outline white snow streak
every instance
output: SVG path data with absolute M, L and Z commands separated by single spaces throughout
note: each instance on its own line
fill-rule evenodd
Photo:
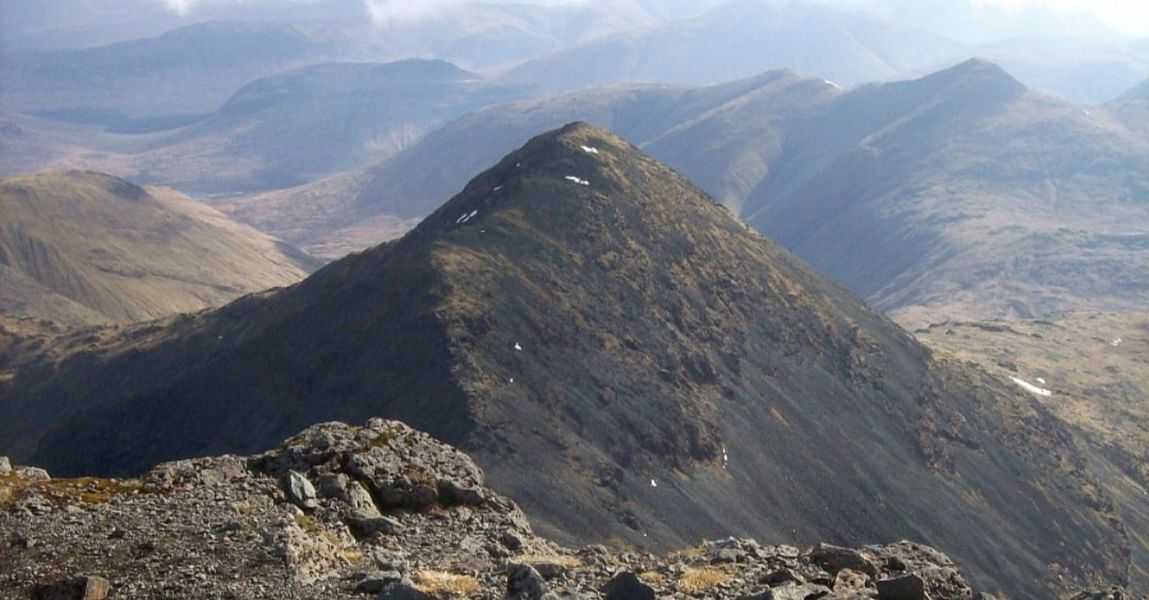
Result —
M 456 220 L 456 224 L 464 224 L 468 222 L 474 218 L 478 213 L 477 209 L 470 212 L 462 215 Z
M 587 180 L 581 179 L 577 177 L 572 175 L 567 175 L 565 179 L 580 185 L 589 186 L 589 181 Z
M 597 148 L 590 146 L 584 145 L 580 145 L 581 149 L 585 152 L 589 154 L 594 154 L 596 155 L 600 153 Z
M 1036 386 L 1017 377 L 1011 377 L 1011 380 L 1024 389 L 1036 395 L 1047 397 L 1052 396 L 1052 391 Z
M 650 480 L 651 486 L 651 487 L 656 488 L 658 487 L 657 482 L 653 479 Z

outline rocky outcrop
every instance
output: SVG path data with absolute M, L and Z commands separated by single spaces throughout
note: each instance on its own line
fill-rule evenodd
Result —
M 463 453 L 401 423 L 377 419 L 360 428 L 332 422 L 313 426 L 271 451 L 247 458 L 228 456 L 162 464 L 136 480 L 54 479 L 29 468 L 16 468 L 0 480 L 0 552 L 0 597 L 66 598 L 175 597 L 475 598 L 536 600 L 686 597 L 732 599 L 802 598 L 969 599 L 977 597 L 953 563 L 941 552 L 909 542 L 852 549 L 820 544 L 804 552 L 788 545 L 766 545 L 747 539 L 715 540 L 665 556 L 588 546 L 580 549 L 563 548 L 535 534 L 515 503 L 485 487 L 483 472 Z

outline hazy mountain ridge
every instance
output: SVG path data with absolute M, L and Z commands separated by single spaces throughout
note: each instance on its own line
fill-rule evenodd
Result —
M 118 130 L 135 131 L 168 128 L 191 121 L 215 109 L 241 86 L 258 77 L 269 75 L 287 68 L 347 56 L 354 46 L 346 35 L 321 28 L 259 23 L 211 22 L 175 29 L 157 37 L 86 49 L 8 53 L 1 56 L 5 67 L 3 105 L 4 111 L 27 112 L 64 120 L 106 125 Z
M 353 175 L 323 182 L 325 196 L 313 193 L 320 185 L 224 203 L 220 208 L 307 247 L 317 243 L 338 249 L 341 227 L 371 219 L 387 225 L 378 235 L 394 234 L 395 224 L 428 211 L 434 199 L 534 131 L 580 118 L 615 129 L 700 184 L 771 237 L 904 322 L 914 325 L 952 318 L 1047 315 L 1070 309 L 1115 310 L 1144 305 L 1149 276 L 1140 229 L 1149 225 L 1149 144 L 1109 108 L 1085 107 L 1030 91 L 991 62 L 970 61 L 917 80 L 864 86 L 847 92 L 820 80 L 779 73 L 716 87 L 616 86 L 489 109 L 457 120 L 389 160 Z
M 258 446 L 303 422 L 385 413 L 469 448 L 494 482 L 524 505 L 544 530 L 565 539 L 597 539 L 616 534 L 637 543 L 669 544 L 729 531 L 841 540 L 911 537 L 939 545 L 966 563 L 980 585 L 1028 598 L 1044 594 L 1026 582 L 1054 586 L 1046 565 L 1057 561 L 1069 581 L 1124 580 L 1124 534 L 1104 494 L 1095 493 L 1075 441 L 1052 416 L 1008 384 L 940 362 L 893 324 L 753 232 L 688 183 L 604 131 L 573 126 L 537 138 L 480 176 L 402 240 L 333 263 L 298 286 L 159 327 L 127 333 L 88 355 L 24 367 L 3 390 L 5 452 L 65 472 L 135 468 L 163 458 Z M 83 457 L 64 449 L 62 438 L 88 448 Z M 1069 530 L 1080 546 L 1060 544 Z M 91 381 L 101 381 L 99 397 L 90 395 Z
M 5 217 L 0 226 L 0 261 L 4 268 L 3 312 L 10 316 L 27 316 L 71 323 L 134 322 L 216 306 L 248 293 L 296 282 L 319 265 L 315 259 L 247 226 L 235 223 L 219 212 L 165 188 L 144 189 L 111 176 L 82 172 L 56 172 L 0 180 L 0 201 Z
M 534 83 L 553 90 L 570 90 L 617 82 L 650 82 L 703 85 L 747 77 L 766 70 L 788 68 L 803 73 L 816 73 L 848 85 L 894 77 L 909 70 L 929 68 L 960 53 L 961 45 L 937 35 L 911 29 L 858 12 L 830 8 L 812 1 L 766 2 L 759 0 L 738 0 L 716 8 L 696 18 L 671 22 L 654 28 L 614 35 L 528 62 L 507 73 L 511 80 Z
M 669 159 L 677 154 L 684 157 L 673 161 L 694 181 L 720 183 L 711 191 L 729 206 L 738 206 L 756 180 L 751 176 L 765 160 L 755 155 L 757 146 L 772 135 L 771 125 L 755 127 L 745 121 L 734 131 L 730 121 L 724 130 L 697 142 L 687 139 L 677 144 L 657 144 L 665 138 L 689 138 L 692 123 L 707 122 L 707 115 L 721 114 L 723 107 L 768 105 L 778 116 L 755 110 L 768 124 L 792 114 L 808 112 L 804 104 L 818 105 L 839 91 L 821 80 L 805 79 L 780 70 L 737 82 L 705 88 L 651 85 L 609 87 L 490 108 L 456 120 L 387 161 L 300 187 L 220 200 L 219 207 L 233 216 L 308 249 L 329 248 L 339 253 L 320 253 L 329 259 L 368 246 L 375 240 L 395 237 L 434 208 L 438 200 L 463 186 L 467 179 L 536 132 L 578 119 L 596 123 L 615 131 Z M 797 90 L 795 100 L 778 96 L 779 103 L 771 104 L 779 90 Z M 713 146 L 729 148 L 711 153 Z
M 1142 135 L 1149 135 L 1149 80 L 1146 81 L 1131 89 L 1120 97 L 1107 104 L 1106 108 L 1110 111 L 1129 129 Z
M 449 120 L 482 107 L 518 99 L 527 94 L 525 89 L 500 84 L 442 61 L 409 60 L 386 64 L 342 63 L 308 66 L 256 81 L 243 87 L 205 121 L 153 143 L 151 150 L 128 158 L 142 163 L 139 174 L 180 187 L 206 191 L 280 188 L 296 185 L 391 156 Z

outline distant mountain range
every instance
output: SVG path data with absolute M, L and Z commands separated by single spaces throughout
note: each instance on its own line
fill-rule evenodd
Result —
M 162 459 L 267 446 L 301 424 L 376 413 L 400 419 L 471 451 L 491 481 L 524 505 L 542 531 L 583 543 L 615 536 L 637 545 L 676 545 L 695 538 L 744 530 L 771 539 L 877 540 L 911 538 L 939 546 L 963 563 L 975 585 L 1021 598 L 1042 597 L 1097 579 L 1124 582 L 1129 548 L 1119 520 L 1065 427 L 1014 385 L 940 361 L 891 322 L 756 233 L 681 177 L 605 131 L 577 124 L 537 137 L 480 175 L 403 239 L 333 263 L 298 285 L 158 326 L 129 329 L 59 360 L 31 361 L 0 379 L 0 452 L 60 473 L 133 472 Z
M 107 46 L 73 50 L 5 52 L 0 58 L 4 71 L 0 109 L 71 122 L 99 124 L 123 132 L 144 132 L 186 124 L 213 111 L 247 82 L 297 66 L 345 57 L 351 52 L 352 40 L 340 32 L 321 28 L 259 23 L 211 22 L 173 30 L 157 37 L 121 42 Z
M 1143 135 L 1149 135 L 1149 79 L 1108 104 L 1107 108 L 1116 115 L 1126 127 Z
M 528 96 L 526 89 L 493 81 L 440 60 L 407 60 L 394 63 L 330 63 L 301 67 L 247 83 L 211 113 L 198 116 L 194 124 L 170 131 L 132 137 L 85 128 L 65 130 L 52 121 L 9 115 L 7 126 L 0 129 L 0 144 L 16 157 L 5 170 L 18 172 L 30 167 L 76 166 L 113 173 L 145 183 L 162 183 L 197 195 L 281 188 L 297 185 L 386 158 L 456 117 L 495 104 L 500 104 Z
M 77 325 L 138 322 L 221 305 L 242 295 L 297 282 L 319 265 L 314 258 L 247 226 L 236 223 L 217 211 L 167 188 L 146 189 L 107 175 L 85 172 L 55 172 L 0 180 L 0 283 L 0 314 Z
M 883 2 L 873 10 L 850 9 L 816 0 L 740 0 L 675 3 L 636 0 L 547 4 L 460 2 L 447 9 L 424 6 L 422 19 L 378 3 L 370 14 L 361 0 L 201 2 L 183 17 L 167 11 L 156 1 L 66 0 L 44 8 L 6 7 L 0 55 L 5 90 L 0 110 L 103 125 L 118 131 L 142 132 L 183 126 L 214 110 L 243 85 L 290 68 L 336 60 L 387 62 L 413 58 L 446 60 L 470 70 L 549 90 L 572 90 L 611 82 L 713 84 L 780 68 L 826 77 L 842 85 L 915 76 L 972 56 L 984 56 L 1002 64 L 1031 87 L 1094 103 L 1106 102 L 1149 74 L 1149 42 L 1121 37 L 1090 17 L 1032 10 L 1009 14 L 953 2 Z
M 698 17 L 589 41 L 570 49 L 530 61 L 511 70 L 507 75 L 511 80 L 536 84 L 550 90 L 573 90 L 606 83 L 639 82 L 690 84 L 712 84 L 748 77 L 769 69 L 788 68 L 800 73 L 821 75 L 845 85 L 892 78 L 908 71 L 928 69 L 962 52 L 962 46 L 943 37 L 895 24 L 860 13 L 831 8 L 812 1 L 777 2 L 757 0 L 737 0 Z
M 397 225 L 428 213 L 439 198 L 535 131 L 579 118 L 620 132 L 681 171 L 769 236 L 912 327 L 949 318 L 1046 315 L 1073 308 L 1111 310 L 1142 306 L 1149 300 L 1148 228 L 1149 221 L 1149 145 L 1138 131 L 1136 92 L 1126 104 L 1091 109 L 1030 91 L 994 65 L 974 60 L 918 80 L 866 86 L 848 92 L 822 81 L 779 72 L 712 88 L 633 86 L 605 88 L 489 109 L 462 118 L 379 165 L 310 186 L 228 201 L 223 210 L 302 246 L 342 251 L 372 237 L 362 230 L 374 222 L 377 236 L 396 234 Z

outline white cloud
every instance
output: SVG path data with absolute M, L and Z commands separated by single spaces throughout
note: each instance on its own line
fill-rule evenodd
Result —
M 974 6 L 1003 8 L 1009 11 L 1019 12 L 1028 9 L 1041 9 L 1065 12 L 1083 11 L 1088 12 L 1115 29 L 1130 33 L 1149 33 L 1149 3 L 1142 0 L 971 0 Z
M 405 21 L 425 18 L 440 12 L 465 4 L 465 0 L 364 0 L 365 5 L 373 21 L 377 24 L 383 25 L 399 21 Z
M 373 21 L 378 25 L 385 25 L 394 23 L 428 18 L 472 3 L 476 3 L 481 0 L 363 0 L 365 6 Z M 508 0 L 515 3 L 541 5 L 574 4 L 582 3 L 589 0 Z
M 197 1 L 198 0 L 163 0 L 164 5 L 170 10 L 182 16 L 190 13 Z
M 1040 9 L 1066 12 L 1075 11 L 1086 11 L 1117 30 L 1133 33 L 1149 34 L 1149 1 L 1143 0 L 948 0 L 954 2 L 967 2 L 978 8 L 1001 9 L 1012 12 L 1019 12 L 1030 9 Z M 376 23 L 382 25 L 392 23 L 426 18 L 452 10 L 479 0 L 362 0 L 366 9 Z M 192 14 L 196 7 L 205 4 L 241 3 L 250 0 L 158 0 L 168 9 L 180 15 Z M 823 0 L 834 4 L 879 10 L 896 8 L 899 2 L 892 0 Z M 532 4 L 558 4 L 583 2 L 595 0 L 504 0 Z M 278 1 L 286 3 L 321 2 L 325 0 L 260 0 L 264 2 Z
M 376 24 L 383 25 L 399 22 L 423 19 L 450 11 L 481 0 L 361 0 L 369 15 Z M 197 7 L 207 4 L 243 3 L 251 0 L 159 0 L 167 9 L 182 16 L 192 15 Z M 540 5 L 573 4 L 586 2 L 591 0 L 507 0 L 519 3 Z M 321 3 L 326 0 L 259 0 L 266 3 L 279 2 L 284 3 Z

